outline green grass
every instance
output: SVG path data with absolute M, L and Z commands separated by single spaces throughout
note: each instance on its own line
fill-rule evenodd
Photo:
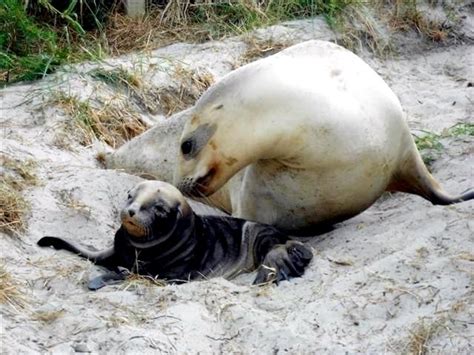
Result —
M 62 21 L 55 27 L 27 13 L 21 0 L 0 0 L 0 83 L 10 83 L 14 82 L 35 80 L 55 71 L 61 64 L 96 58 L 101 56 L 101 46 L 100 42 L 92 40 L 90 36 L 86 35 L 80 24 L 74 19 L 75 15 L 68 9 L 62 13 L 56 10 L 45 0 L 40 0 L 39 4 L 52 13 L 49 18 L 59 17 Z M 71 0 L 71 4 L 75 4 L 78 0 Z
M 94 78 L 103 81 L 109 85 L 116 86 L 120 86 L 128 88 L 137 88 L 141 86 L 141 80 L 138 76 L 123 68 L 119 68 L 112 70 L 106 70 L 102 68 L 98 68 L 91 71 L 88 73 Z
M 357 3 L 361 0 L 264 0 L 256 2 L 243 0 L 230 2 L 214 1 L 187 6 L 185 2 L 176 2 L 174 6 L 151 9 L 144 18 L 134 20 L 112 15 L 107 23 L 104 16 L 93 13 L 97 25 L 93 31 L 85 31 L 79 21 L 81 14 L 76 12 L 78 3 L 87 5 L 87 0 L 66 0 L 67 7 L 62 11 L 57 10 L 46 0 L 38 0 L 36 12 L 26 11 L 22 0 L 0 0 L 0 83 L 8 83 L 35 80 L 55 71 L 63 64 L 87 60 L 99 59 L 111 53 L 120 54 L 138 49 L 146 49 L 179 40 L 198 41 L 220 38 L 230 35 L 241 34 L 256 28 L 271 25 L 282 21 L 323 15 L 330 24 L 335 24 L 337 16 L 346 6 Z
M 459 123 L 449 128 L 444 130 L 441 134 L 437 134 L 433 132 L 423 131 L 423 134 L 418 136 L 414 136 L 415 143 L 422 156 L 423 160 L 427 166 L 430 166 L 439 156 L 444 147 L 440 141 L 443 138 L 451 137 L 474 136 L 474 124 L 468 123 Z
M 464 135 L 470 136 L 474 136 L 474 124 L 470 123 L 459 123 L 448 129 L 448 135 L 453 136 L 466 136 Z
M 322 14 L 331 26 L 335 24 L 337 16 L 346 6 L 358 3 L 358 0 L 266 0 L 255 3 L 247 1 L 225 2 L 216 2 L 208 4 L 205 6 L 198 6 L 190 12 L 189 23 L 201 25 L 207 31 L 210 38 L 218 38 L 230 34 L 239 34 L 247 32 L 256 28 L 267 26 L 280 22 L 289 20 L 313 17 Z

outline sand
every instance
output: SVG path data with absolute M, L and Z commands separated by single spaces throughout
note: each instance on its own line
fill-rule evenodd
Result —
M 81 146 L 75 135 L 63 134 L 63 125 L 72 119 L 48 100 L 58 91 L 92 101 L 114 95 L 125 101 L 120 92 L 86 74 L 92 69 L 123 67 L 140 72 L 151 87 L 164 87 L 176 85 L 167 67 L 178 63 L 194 70 L 208 70 L 216 80 L 240 64 L 247 45 L 239 38 L 198 45 L 177 44 L 151 52 L 69 67 L 38 82 L 8 87 L 0 91 L 2 137 L 1 152 L 17 159 L 32 159 L 37 162 L 36 173 L 39 185 L 26 188 L 24 194 L 31 207 L 27 217 L 28 229 L 19 235 L 0 235 L 1 263 L 18 282 L 25 301 L 20 305 L 1 304 L 1 351 L 5 354 L 32 353 L 71 354 L 77 352 L 106 353 L 245 353 L 273 354 L 348 353 L 418 353 L 419 349 L 434 353 L 473 354 L 474 317 L 473 312 L 474 232 L 473 201 L 446 207 L 434 206 L 419 197 L 403 194 L 386 195 L 365 212 L 337 226 L 335 230 L 310 240 L 316 256 L 303 278 L 263 288 L 250 286 L 255 275 L 249 273 L 231 281 L 220 279 L 161 287 L 136 280 L 91 292 L 86 289 L 87 279 L 100 271 L 88 262 L 66 253 L 36 247 L 36 241 L 44 235 L 63 236 L 83 244 L 102 248 L 110 244 L 119 222 L 118 212 L 129 188 L 141 179 L 119 170 L 104 170 L 95 159 L 99 145 Z M 365 52 L 361 54 L 387 81 L 401 100 L 413 133 L 419 135 L 426 131 L 442 134 L 440 149 L 432 152 L 435 159 L 430 169 L 448 191 L 458 193 L 474 185 L 474 138 L 465 134 L 446 134 L 446 130 L 458 123 L 473 123 L 473 44 L 462 44 L 415 50 L 386 59 L 377 58 Z M 319 19 L 291 23 L 256 32 L 261 36 L 295 43 L 312 38 L 334 40 L 337 36 Z M 162 112 L 153 113 L 137 105 L 133 107 L 148 124 L 167 122 Z

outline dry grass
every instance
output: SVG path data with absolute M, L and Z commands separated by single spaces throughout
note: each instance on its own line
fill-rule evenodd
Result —
M 96 161 L 98 162 L 101 167 L 105 168 L 107 165 L 107 153 L 103 152 L 98 152 L 95 156 Z
M 145 16 L 138 18 L 131 18 L 117 12 L 110 17 L 103 36 L 110 54 L 117 55 L 138 50 L 147 50 L 178 42 L 201 42 L 209 40 L 218 40 L 230 35 L 242 34 L 256 28 L 267 26 L 287 20 L 301 18 L 305 18 L 323 14 L 330 20 L 333 16 L 350 3 L 355 3 L 359 0 L 316 0 L 309 2 L 305 0 L 261 0 L 257 1 L 243 0 L 228 1 L 210 0 L 197 1 L 183 0 L 167 0 L 163 7 L 155 6 L 150 8 Z
M 63 206 L 69 209 L 71 209 L 87 218 L 89 218 L 91 214 L 91 208 L 76 198 L 74 196 L 73 191 L 61 190 L 56 193 L 56 197 Z
M 410 336 L 407 349 L 409 355 L 424 355 L 429 353 L 429 344 L 430 340 L 434 337 L 443 325 L 443 321 L 433 321 L 429 322 L 422 318 L 413 328 L 410 332 Z
M 152 114 L 162 113 L 167 116 L 185 109 L 193 105 L 198 97 L 214 82 L 214 78 L 209 72 L 196 70 L 187 68 L 182 65 L 175 65 L 169 74 L 175 85 L 161 88 L 156 88 L 149 85 L 139 75 L 130 72 L 122 68 L 111 70 L 97 69 L 89 73 L 95 78 L 103 81 L 110 85 L 121 88 L 128 97 L 139 107 Z
M 244 39 L 247 46 L 245 53 L 242 56 L 240 60 L 242 65 L 249 63 L 258 59 L 266 57 L 274 54 L 290 46 L 291 43 L 284 41 L 276 40 L 272 38 L 270 39 L 261 39 L 254 37 L 248 37 Z
M 0 303 L 9 305 L 12 308 L 17 312 L 21 309 L 25 308 L 27 303 L 25 297 L 20 288 L 20 284 L 7 270 L 4 263 L 2 261 L 0 264 Z
M 59 318 L 64 314 L 64 310 L 56 310 L 58 311 L 53 311 L 35 312 L 32 317 L 36 320 L 46 324 L 50 324 L 57 320 Z
M 0 231 L 12 235 L 25 231 L 26 225 L 24 218 L 24 214 L 28 211 L 29 206 L 28 204 L 20 192 L 3 181 L 0 184 Z
M 357 51 L 364 47 L 381 57 L 386 57 L 396 52 L 396 43 L 402 40 L 400 36 L 394 37 L 393 34 L 415 31 L 424 39 L 433 42 L 443 42 L 450 38 L 456 37 L 454 26 L 457 21 L 453 11 L 452 19 L 445 21 L 429 19 L 429 14 L 420 9 L 420 0 L 396 0 L 386 1 L 370 0 L 368 1 L 355 1 L 350 3 L 334 16 L 330 26 L 338 32 L 338 42 L 347 48 Z M 450 8 L 443 8 L 449 18 Z
M 424 13 L 420 11 L 416 0 L 395 0 L 392 8 L 389 14 L 389 23 L 392 30 L 399 31 L 405 31 L 414 30 L 416 31 L 426 38 L 436 42 L 442 42 L 447 39 L 449 32 L 449 28 L 445 28 L 442 23 L 438 23 L 427 19 Z
M 117 100 L 112 99 L 108 102 L 102 103 L 100 108 L 93 107 L 87 102 L 81 101 L 76 97 L 58 93 L 51 101 L 51 103 L 57 105 L 73 118 L 74 127 L 66 127 L 66 131 L 69 131 L 70 135 L 78 136 L 80 144 L 87 146 L 92 144 L 93 140 L 97 139 L 104 142 L 114 148 L 116 148 L 132 138 L 144 132 L 149 127 L 141 119 L 140 115 L 130 107 Z
M 156 93 L 158 101 L 165 115 L 167 116 L 185 109 L 191 107 L 206 89 L 213 84 L 214 80 L 212 74 L 206 71 L 193 70 L 180 65 L 177 65 L 171 74 L 173 80 L 177 83 L 176 87 L 163 88 L 159 89 Z
M 127 277 L 121 285 L 120 283 L 120 288 L 124 290 L 134 289 L 138 289 L 142 287 L 163 287 L 167 285 L 167 281 L 147 276 L 141 275 L 133 273 L 130 273 Z
M 0 231 L 12 235 L 20 233 L 24 231 L 26 227 L 26 223 L 24 217 L 29 208 L 29 204 L 23 196 L 22 192 L 26 187 L 36 185 L 37 181 L 34 171 L 36 164 L 31 160 L 21 161 L 10 157 L 4 154 L 0 154 L 0 162 L 3 172 L 0 181 Z
M 359 3 L 347 6 L 335 19 L 334 26 L 340 37 L 338 41 L 341 45 L 354 51 L 357 51 L 363 48 L 367 48 L 372 52 L 381 57 L 384 57 L 391 53 L 393 49 L 390 43 L 384 34 L 383 21 L 379 18 L 381 9 L 380 3 L 370 3 L 364 4 Z
M 108 24 L 105 30 L 105 36 L 108 49 L 111 55 L 119 55 L 133 51 L 142 50 L 148 50 L 171 44 L 177 42 L 201 42 L 209 39 L 208 33 L 200 26 L 190 23 L 190 21 L 180 21 L 176 22 L 174 17 L 180 12 L 174 13 L 175 9 L 169 7 L 162 9 L 155 7 L 148 11 L 146 15 L 141 18 L 133 18 L 120 13 L 116 11 L 109 19 Z M 169 1 L 170 5 L 176 1 Z
M 98 68 L 89 72 L 92 77 L 114 87 L 114 89 L 121 89 L 122 91 L 130 101 L 134 101 L 137 105 L 150 113 L 155 114 L 159 111 L 159 106 L 157 103 L 157 99 L 153 89 L 145 84 L 141 76 L 121 67 L 113 70 L 107 70 L 102 68 Z

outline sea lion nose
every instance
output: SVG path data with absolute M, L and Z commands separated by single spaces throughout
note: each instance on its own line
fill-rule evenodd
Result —
M 128 211 L 129 216 L 132 217 L 136 214 L 136 210 L 132 208 L 129 208 Z

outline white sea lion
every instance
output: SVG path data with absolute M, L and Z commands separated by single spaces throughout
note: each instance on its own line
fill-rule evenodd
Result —
M 230 73 L 208 89 L 195 105 L 182 133 L 175 184 L 185 195 L 199 197 L 212 195 L 224 186 L 227 202 L 220 200 L 222 207 L 234 216 L 276 226 L 294 233 L 310 233 L 319 226 L 345 220 L 367 209 L 386 191 L 401 191 L 419 195 L 435 204 L 451 204 L 474 198 L 472 189 L 459 196 L 449 196 L 440 186 L 428 171 L 422 160 L 407 126 L 399 100 L 381 77 L 356 55 L 340 46 L 324 41 L 309 41 L 291 47 L 277 54 L 244 66 Z M 240 176 L 237 184 L 226 184 L 236 173 Z

